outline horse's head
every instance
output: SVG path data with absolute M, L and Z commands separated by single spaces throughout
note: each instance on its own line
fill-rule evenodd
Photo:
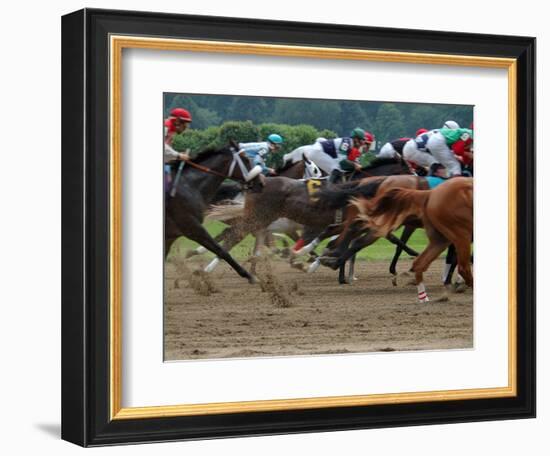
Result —
M 321 178 L 323 175 L 322 171 L 320 170 L 316 164 L 307 158 L 305 154 L 302 154 L 302 158 L 305 167 L 304 178 Z

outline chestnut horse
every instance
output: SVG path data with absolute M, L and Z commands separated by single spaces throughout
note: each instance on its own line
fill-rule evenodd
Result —
M 455 177 L 431 190 L 391 189 L 380 193 L 373 199 L 358 198 L 353 203 L 359 211 L 358 217 L 365 222 L 367 226 L 379 236 L 386 236 L 404 223 L 406 219 L 413 217 L 421 219 L 430 243 L 414 261 L 411 269 L 415 274 L 419 302 L 429 301 L 423 281 L 423 274 L 431 264 L 449 245 L 454 244 L 457 255 L 459 272 L 468 286 L 473 287 L 473 278 L 470 262 L 473 233 L 473 178 Z

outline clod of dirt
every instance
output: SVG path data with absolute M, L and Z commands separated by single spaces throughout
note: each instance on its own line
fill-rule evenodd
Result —
M 219 288 L 213 281 L 210 275 L 202 270 L 196 270 L 191 272 L 183 262 L 176 262 L 176 269 L 177 275 L 186 280 L 190 288 L 194 290 L 198 294 L 202 296 L 210 296 L 211 294 L 220 292 Z M 180 288 L 180 279 L 176 279 L 176 287 Z
M 301 296 L 305 295 L 304 291 L 301 289 L 297 281 L 293 281 L 290 286 L 289 291 L 289 293 L 294 294 L 294 293 L 300 296 Z
M 262 292 L 268 292 L 271 303 L 276 307 L 287 308 L 293 305 L 288 292 L 283 285 L 277 278 L 273 272 L 271 265 L 267 257 L 252 257 L 250 261 L 252 262 L 255 267 L 256 272 Z

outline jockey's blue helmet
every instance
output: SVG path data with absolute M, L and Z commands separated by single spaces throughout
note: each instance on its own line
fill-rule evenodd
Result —
M 267 138 L 268 141 L 274 144 L 280 145 L 281 144 L 285 141 L 283 139 L 280 135 L 276 134 L 270 134 Z

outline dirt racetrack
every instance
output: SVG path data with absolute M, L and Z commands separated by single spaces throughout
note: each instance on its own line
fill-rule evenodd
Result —
M 262 284 L 250 285 L 223 262 L 208 276 L 195 272 L 206 263 L 205 259 L 194 259 L 181 263 L 167 263 L 165 271 L 164 336 L 165 360 L 172 360 L 346 353 L 411 350 L 471 348 L 473 344 L 473 301 L 471 288 L 462 294 L 450 294 L 450 302 L 434 302 L 444 292 L 440 277 L 443 260 L 436 261 L 425 275 L 425 282 L 431 302 L 423 304 L 416 303 L 416 286 L 392 286 L 388 270 L 388 261 L 358 261 L 356 267 L 357 279 L 352 286 L 337 284 L 337 273 L 322 266 L 315 274 L 308 274 L 292 269 L 282 260 L 263 261 L 258 266 L 258 274 Z M 398 266 L 400 271 L 408 270 L 411 261 L 403 259 Z

